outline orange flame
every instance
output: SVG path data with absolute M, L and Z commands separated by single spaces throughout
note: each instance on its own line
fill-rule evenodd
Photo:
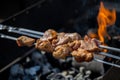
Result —
M 113 25 L 115 23 L 116 19 L 116 12 L 114 8 L 112 11 L 111 11 L 105 8 L 103 4 L 103 2 L 101 2 L 100 5 L 99 12 L 97 18 L 99 28 L 98 29 L 98 34 L 100 41 L 104 43 L 104 37 L 108 37 L 109 40 L 110 38 L 110 37 L 107 32 L 107 26 Z

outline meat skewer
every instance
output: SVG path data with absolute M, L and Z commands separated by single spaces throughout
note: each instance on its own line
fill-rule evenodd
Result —
M 100 59 L 93 58 L 93 60 L 99 62 L 109 65 L 114 66 L 120 68 L 120 65 L 119 65 L 112 63 L 104 61 Z M 3 38 L 9 39 L 12 40 L 17 40 L 17 38 L 10 36 L 2 34 L 0 34 L 0 37 Z M 106 56 L 110 55 L 109 54 L 105 53 L 102 54 L 107 54 Z M 112 55 L 112 54 L 111 53 L 111 55 Z M 120 57 L 119 58 L 120 60 Z
M 110 57 L 120 60 L 120 57 L 118 56 L 117 56 L 107 53 L 102 52 L 100 53 L 99 54 Z M 0 34 L 0 37 L 3 38 L 10 39 L 11 40 L 15 40 L 16 42 L 17 38 L 3 34 Z M 37 43 L 32 44 L 35 45 Z
M 8 31 L 12 32 L 13 31 L 15 33 L 19 32 L 17 33 L 21 34 L 25 34 L 30 35 L 30 33 L 29 31 L 31 30 L 29 30 L 26 32 L 24 30 L 18 31 L 14 28 L 10 27 L 6 29 L 8 29 Z M 104 48 L 109 48 L 115 50 L 117 49 L 116 48 L 106 47 L 99 45 L 99 47 Z M 118 51 L 120 50 L 118 49 L 116 50 Z M 60 42 L 58 45 L 61 44 Z M 70 39 L 65 39 L 68 40 Z M 27 32 L 29 32 L 28 34 Z M 1 27 L 0 26 L 0 28 L 1 28 Z M 5 27 L 4 28 L 5 30 Z M 22 32 L 23 31 L 25 32 Z M 34 35 L 33 34 L 33 36 L 34 36 Z M 38 37 L 39 37 L 39 36 L 38 35 Z M 60 41 L 61 43 L 61 40 Z M 64 41 L 63 40 L 63 42 L 64 42 Z
M 10 32 L 12 32 L 24 35 L 36 38 L 38 38 L 43 35 L 45 34 L 42 32 L 40 32 L 28 29 L 22 28 L 13 27 L 0 24 L 0 30 L 5 30 L 6 29 Z M 119 52 L 120 52 L 120 49 L 112 47 L 101 45 L 98 46 L 101 48 L 102 48 L 114 51 Z M 12 29 L 12 31 L 9 30 Z M 34 35 L 33 36 L 33 34 L 34 34 Z

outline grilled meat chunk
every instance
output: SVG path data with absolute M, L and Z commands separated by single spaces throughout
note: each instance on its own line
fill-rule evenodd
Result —
M 68 46 L 70 45 L 65 44 L 64 45 L 60 45 L 56 47 L 54 53 L 53 51 L 53 56 L 58 59 L 64 59 L 68 56 L 71 54 L 69 53 L 73 50 Z
M 58 33 L 57 40 L 58 41 L 56 45 L 67 44 L 65 43 L 71 42 L 75 40 L 77 40 L 81 39 L 81 36 L 77 33 L 65 33 L 61 32 L 63 33 Z
M 57 37 L 57 41 L 56 45 L 60 45 L 68 43 L 68 42 L 72 41 L 70 37 L 69 36 L 65 36 L 65 33 L 59 33 Z
M 35 48 L 37 48 L 39 50 L 47 52 L 52 53 L 53 56 L 58 59 L 65 59 L 67 56 L 72 55 L 78 63 L 79 62 L 84 62 L 84 61 L 88 62 L 92 60 L 93 60 L 93 53 L 98 50 L 99 50 L 98 45 L 101 44 L 98 40 L 94 39 L 92 39 L 87 36 L 84 37 L 84 40 L 82 40 L 80 35 L 77 33 L 63 33 L 65 32 L 58 33 L 54 30 L 50 29 L 46 31 L 45 31 L 44 35 L 42 36 L 44 37 L 42 37 L 36 41 Z M 16 42 L 17 42 L 18 46 L 32 46 L 35 41 L 36 40 L 25 36 L 22 36 L 18 38 Z
M 90 38 L 87 36 L 86 37 L 85 35 L 84 40 L 80 40 L 81 42 L 81 46 L 79 47 L 88 51 L 94 51 L 99 50 L 98 46 L 95 40 Z
M 40 39 L 43 40 L 51 40 L 57 37 L 57 32 L 56 31 L 52 29 L 48 29 L 47 32 L 46 30 L 42 38 Z
M 72 42 L 68 43 L 68 44 L 73 50 L 77 50 L 79 48 L 81 44 L 80 40 L 75 40 Z
M 54 50 L 53 46 L 52 45 L 48 40 L 44 41 L 43 41 L 39 39 L 36 41 L 36 43 L 35 47 L 39 50 L 47 52 L 51 52 L 51 54 Z
M 77 33 L 66 33 L 65 36 L 70 37 L 72 41 L 76 40 L 80 40 L 81 38 L 81 36 Z
M 77 62 L 84 62 L 84 61 L 88 62 L 92 60 L 93 58 L 93 53 L 91 52 L 89 52 L 83 49 L 79 48 L 79 49 L 74 51 L 71 53 L 73 57 L 74 57 Z
M 19 37 L 16 41 L 19 47 L 20 46 L 28 46 L 28 47 L 32 46 L 35 41 L 35 39 L 27 37 L 28 36 L 23 36 Z

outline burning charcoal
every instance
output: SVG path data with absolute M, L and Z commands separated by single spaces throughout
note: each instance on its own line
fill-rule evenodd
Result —
M 49 80 L 53 78 L 56 73 L 52 73 L 48 75 L 47 78 Z
M 75 71 L 69 71 L 67 72 L 71 75 L 75 74 Z
M 40 70 L 40 66 L 35 66 L 28 69 L 25 69 L 25 75 L 24 75 L 22 80 L 39 80 L 37 76 L 37 72 Z
M 66 78 L 66 80 L 74 80 L 72 75 L 67 75 Z
M 85 80 L 83 79 L 84 75 L 84 70 L 85 68 L 84 67 L 80 67 L 79 69 L 79 73 L 73 78 L 76 80 Z
M 95 80 L 102 80 L 103 78 L 103 76 L 100 76 L 94 79 Z
M 66 70 L 60 73 L 64 76 L 66 76 L 68 72 Z
M 85 67 L 80 67 L 79 70 L 80 73 L 84 73 Z
M 60 73 L 52 73 L 46 77 L 48 78 L 46 79 L 51 80 L 66 80 L 66 77 L 64 76 Z
M 11 76 L 24 75 L 24 71 L 21 65 L 19 64 L 15 64 L 15 65 L 11 67 L 10 72 Z
M 52 68 L 50 64 L 48 63 L 44 65 L 43 64 L 42 74 L 44 75 L 51 72 L 51 68 Z
M 54 68 L 51 70 L 55 73 L 57 73 L 61 71 L 57 68 Z
M 41 70 L 40 69 L 40 66 L 35 66 L 28 69 L 25 69 L 25 73 L 32 76 L 36 75 L 37 71 Z
M 22 80 L 38 80 L 40 79 L 36 76 L 33 76 L 27 75 L 25 76 L 24 76 Z
M 34 52 L 32 55 L 32 60 L 36 63 L 34 64 L 39 64 L 41 66 L 47 62 L 46 57 L 42 54 L 41 54 L 38 52 Z
M 85 80 L 83 78 L 83 74 L 80 73 L 78 74 L 74 77 L 74 80 Z
M 65 80 L 65 75 L 64 77 L 61 73 L 57 73 L 54 78 L 54 80 Z
M 9 80 L 20 80 L 24 74 L 24 70 L 20 64 L 15 64 L 15 65 L 11 67 L 10 72 Z
M 71 70 L 74 71 L 76 72 L 74 73 L 78 73 L 80 71 L 74 67 L 72 67 Z
M 85 72 L 85 77 L 84 75 L 85 80 L 92 80 L 89 78 L 91 74 L 91 72 L 92 71 L 88 70 L 86 71 Z
M 31 76 L 25 76 L 24 75 L 23 80 L 31 80 Z

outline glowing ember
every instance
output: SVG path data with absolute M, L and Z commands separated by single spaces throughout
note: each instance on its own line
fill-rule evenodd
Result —
M 103 4 L 103 2 L 101 2 L 100 5 L 99 12 L 97 18 L 99 28 L 98 29 L 98 35 L 101 42 L 104 42 L 104 37 L 108 37 L 106 38 L 110 39 L 110 37 L 107 32 L 107 26 L 113 25 L 115 23 L 116 19 L 116 12 L 114 8 L 112 11 L 111 11 L 105 8 Z

